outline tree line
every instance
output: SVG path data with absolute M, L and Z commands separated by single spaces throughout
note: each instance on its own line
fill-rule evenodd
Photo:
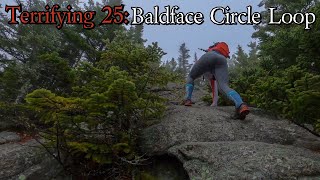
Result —
M 320 130 L 320 54 L 319 32 L 320 24 L 318 20 L 312 25 L 311 30 L 306 30 L 300 25 L 289 25 L 269 26 L 266 21 L 262 21 L 262 23 L 254 27 L 255 31 L 252 37 L 258 40 L 259 44 L 251 43 L 248 45 L 250 49 L 249 53 L 245 53 L 240 46 L 233 58 L 236 63 L 231 65 L 231 85 L 241 93 L 245 100 L 252 105 L 282 116 L 301 126 L 305 124 L 311 124 L 313 127 L 308 129 L 317 135 Z M 277 17 L 286 12 L 294 13 L 297 12 L 314 12 L 318 17 L 320 14 L 320 5 L 318 1 L 310 0 L 297 1 L 279 0 L 272 1 L 267 0 L 260 2 L 260 6 L 265 8 L 262 12 L 264 20 L 269 18 L 268 8 L 273 7 L 278 7 L 279 11 L 274 15 Z
M 173 72 L 182 76 L 182 77 L 186 77 L 191 69 L 191 68 L 193 64 L 189 62 L 191 57 L 190 52 L 190 51 L 187 46 L 186 43 L 182 43 L 179 47 L 179 55 L 177 59 L 173 58 L 171 60 L 167 60 L 163 62 L 162 66 L 164 67 L 171 72 Z M 195 52 L 194 57 L 194 64 L 198 59 L 197 54 Z
M 27 133 L 38 141 L 50 155 L 60 163 L 64 170 L 75 178 L 90 178 L 129 179 L 133 176 L 143 176 L 138 170 L 139 165 L 147 164 L 147 158 L 141 154 L 138 145 L 138 135 L 142 129 L 154 121 L 160 118 L 165 110 L 164 99 L 160 97 L 151 89 L 164 86 L 175 77 L 161 65 L 161 59 L 165 53 L 155 42 L 147 46 L 143 45 L 146 40 L 142 38 L 143 26 L 105 25 L 96 28 L 89 31 L 84 29 L 79 25 L 65 25 L 63 29 L 57 30 L 54 25 L 8 25 L 9 17 L 2 13 L 0 19 L 0 114 L 2 119 L 9 119 L 17 124 L 22 131 Z M 28 0 L 23 2 L 18 0 L 17 3 L 23 5 L 23 9 L 30 11 L 42 10 L 48 2 L 51 7 L 54 3 L 64 7 L 70 4 L 75 10 L 98 12 L 94 21 L 101 22 L 105 17 L 105 13 L 100 11 L 103 6 L 108 5 L 113 6 L 122 4 L 122 0 L 103 0 L 99 3 L 92 0 L 88 0 L 84 4 L 78 1 L 70 0 L 65 1 L 59 0 L 44 1 L 40 0 Z

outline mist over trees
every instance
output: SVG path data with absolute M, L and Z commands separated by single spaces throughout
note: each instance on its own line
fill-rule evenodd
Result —
M 179 47 L 179 51 L 178 52 L 179 54 L 176 61 L 175 57 L 174 59 L 173 57 L 170 61 L 168 60 L 163 63 L 163 66 L 167 68 L 168 70 L 172 72 L 180 75 L 185 78 L 188 74 L 193 64 L 190 64 L 189 61 L 191 57 L 190 52 L 190 51 L 187 46 L 186 43 L 182 43 Z M 196 53 L 195 56 L 196 58 Z

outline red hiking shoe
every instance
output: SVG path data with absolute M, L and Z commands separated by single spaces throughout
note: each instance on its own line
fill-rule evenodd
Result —
M 184 106 L 192 106 L 192 104 L 193 104 L 191 100 L 188 99 L 184 101 Z
M 235 119 L 236 118 L 237 119 L 244 120 L 246 117 L 250 112 L 249 108 L 244 102 L 240 107 L 236 109 Z

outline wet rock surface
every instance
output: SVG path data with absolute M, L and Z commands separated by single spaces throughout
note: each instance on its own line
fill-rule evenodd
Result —
M 183 87 L 172 87 L 178 91 L 170 89 L 160 92 L 165 96 L 169 97 L 167 114 L 161 121 L 143 130 L 140 139 L 140 148 L 147 155 L 155 159 L 146 170 L 155 177 L 162 180 L 192 179 L 196 180 L 223 179 L 320 179 L 320 138 L 312 134 L 306 130 L 286 120 L 275 117 L 266 113 L 259 109 L 251 108 L 251 112 L 244 121 L 231 119 L 235 107 L 207 107 L 200 99 L 204 92 L 195 91 L 195 103 L 191 108 L 179 105 L 180 96 L 177 92 L 183 91 Z M 23 141 L 19 135 L 13 132 L 5 131 L 0 133 L 0 180 L 15 179 L 58 179 L 62 167 L 45 152 L 35 140 Z
M 2 144 L 16 142 L 20 141 L 20 137 L 17 133 L 13 132 L 3 131 L 5 132 L 0 132 L 0 145 Z
M 200 180 L 205 179 L 292 179 L 297 178 L 320 179 L 320 155 L 308 150 L 291 146 L 287 146 L 250 141 L 235 141 L 231 142 L 210 142 L 188 143 L 173 147 L 168 150 L 168 152 L 178 157 L 183 163 L 186 170 L 191 178 Z
M 200 180 L 207 179 L 320 179 L 320 138 L 312 134 L 306 130 L 284 119 L 279 118 L 266 114 L 260 109 L 251 108 L 251 112 L 244 121 L 231 119 L 235 107 L 211 107 L 203 105 L 199 99 L 200 95 L 196 93 L 196 103 L 192 107 L 170 104 L 166 115 L 161 122 L 150 127 L 144 130 L 141 136 L 141 149 L 150 156 L 156 156 L 167 155 L 178 158 L 190 179 Z
M 1 135 L 6 134 L 7 139 L 12 136 L 11 140 L 15 141 L 8 141 L 0 145 L 0 180 L 15 179 L 52 179 L 58 176 L 62 170 L 58 163 L 43 150 L 40 146 L 35 140 L 30 140 L 26 142 L 19 142 L 20 138 L 16 137 L 14 132 L 9 132 L 3 133 L 2 131 Z

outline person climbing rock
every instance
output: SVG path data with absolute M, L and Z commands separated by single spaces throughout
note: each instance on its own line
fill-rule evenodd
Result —
M 243 101 L 239 94 L 234 90 L 229 87 L 229 78 L 228 71 L 227 58 L 230 58 L 229 55 L 230 54 L 228 45 L 224 42 L 219 42 L 211 46 L 207 49 L 205 54 L 201 56 L 199 60 L 195 63 L 190 72 L 187 78 L 186 91 L 186 96 L 184 102 L 184 106 L 192 106 L 192 102 L 191 100 L 194 87 L 194 81 L 205 73 L 209 73 L 213 74 L 217 81 L 220 91 L 227 96 L 230 100 L 234 102 L 236 110 L 235 116 L 234 118 L 243 120 L 250 112 L 248 107 Z

